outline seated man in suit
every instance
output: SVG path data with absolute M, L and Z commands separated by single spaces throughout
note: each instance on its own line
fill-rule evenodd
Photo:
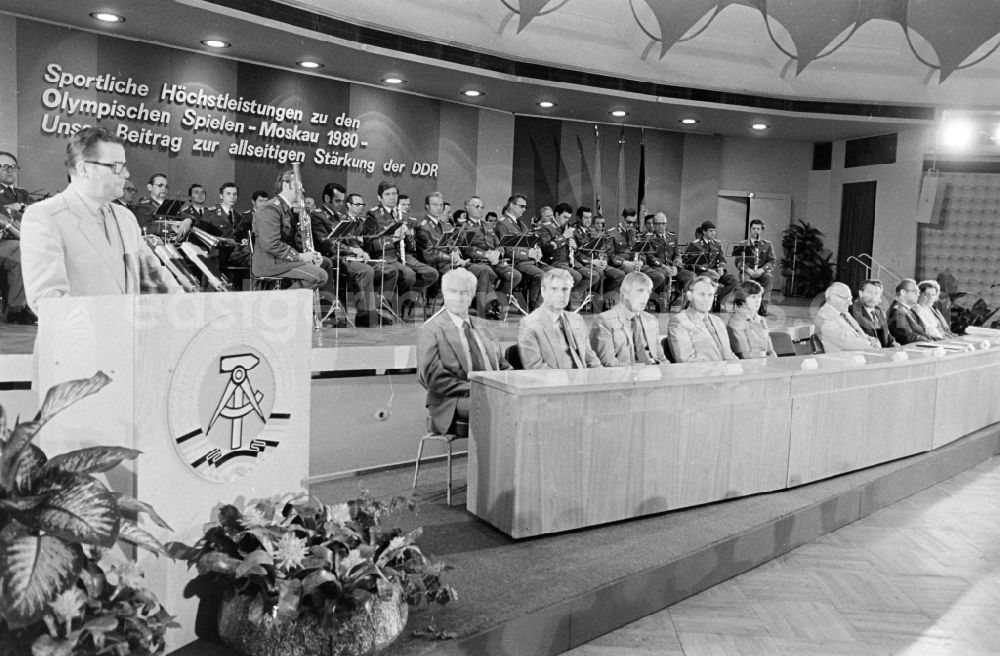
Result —
M 468 420 L 470 407 L 470 386 L 468 378 L 469 371 L 509 370 L 510 366 L 501 354 L 498 340 L 486 321 L 469 315 L 469 306 L 475 297 L 477 282 L 475 275 L 461 267 L 445 272 L 441 280 L 445 308 L 418 328 L 416 353 L 418 382 L 427 390 L 426 405 L 430 413 L 432 429 L 439 434 L 454 432 L 454 424 L 458 419 Z
M 917 303 L 913 306 L 913 310 L 924 327 L 926 332 L 932 339 L 937 340 L 951 338 L 957 336 L 951 330 L 950 323 L 938 309 L 936 303 L 940 294 L 940 286 L 936 280 L 925 280 L 918 284 L 919 295 Z
M 646 274 L 636 271 L 625 275 L 620 288 L 620 302 L 611 309 L 599 314 L 591 330 L 591 344 L 602 365 L 607 367 L 626 366 L 637 364 L 661 364 L 666 362 L 659 336 L 658 320 L 644 310 L 653 289 L 653 282 Z
M 739 284 L 735 303 L 736 307 L 726 324 L 732 350 L 740 359 L 767 357 L 777 357 L 770 336 L 766 316 L 759 314 L 765 289 L 759 282 L 748 278 Z
M 709 314 L 715 299 L 717 285 L 708 275 L 699 275 L 690 282 L 685 291 L 688 307 L 672 317 L 668 329 L 668 340 L 674 361 L 680 363 L 731 360 L 736 360 L 737 356 L 731 350 L 725 325 L 719 317 Z
M 542 305 L 520 321 L 518 332 L 518 344 L 524 369 L 537 369 L 542 368 L 563 369 L 600 367 L 601 363 L 590 346 L 585 322 L 577 314 L 564 311 L 574 284 L 574 279 L 568 270 L 554 266 L 543 275 L 541 289 Z
M 889 329 L 886 316 L 881 306 L 883 287 L 881 282 L 877 280 L 867 280 L 861 283 L 858 297 L 850 307 L 850 313 L 864 332 L 870 336 L 875 337 L 883 348 L 889 348 L 898 346 Z
M 818 311 L 815 320 L 816 329 L 815 333 L 820 339 L 826 352 L 861 350 L 881 348 L 879 340 L 865 333 L 855 320 L 847 312 L 852 299 L 849 287 L 843 283 L 835 282 L 825 292 L 825 303 Z
M 892 303 L 887 318 L 890 332 L 897 342 L 904 345 L 920 341 L 930 341 L 931 337 L 927 333 L 925 328 L 913 309 L 919 298 L 919 287 L 914 279 L 903 279 L 896 286 L 896 292 L 897 300 Z

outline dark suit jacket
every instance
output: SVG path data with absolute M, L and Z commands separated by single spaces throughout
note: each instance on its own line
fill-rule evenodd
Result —
M 231 210 L 231 219 L 225 213 L 219 205 L 215 207 L 206 209 L 201 218 L 195 222 L 195 226 L 213 235 L 239 241 L 245 238 L 250 227 L 250 223 L 245 215 L 239 213 L 235 209 Z
M 295 229 L 298 219 L 281 197 L 277 196 L 253 214 L 253 228 L 255 235 L 255 241 L 252 259 L 252 269 L 254 274 L 260 276 L 276 276 L 291 270 L 300 264 L 299 253 L 295 246 Z
M 392 213 L 382 205 L 370 209 L 366 215 L 363 233 L 370 238 L 365 240 L 365 248 L 371 257 L 378 259 L 384 258 L 387 262 L 399 262 L 398 247 L 399 238 L 390 236 L 378 238 L 371 238 L 372 236 L 381 232 L 396 220 Z
M 721 242 L 717 240 L 692 240 L 687 246 L 685 253 L 685 267 L 699 274 L 703 273 L 709 270 L 716 270 L 720 263 L 725 267 L 726 260 L 722 250 Z
M 426 405 L 430 413 L 432 429 L 439 433 L 447 432 L 453 421 L 459 398 L 468 397 L 470 390 L 467 362 L 463 351 L 458 329 L 447 311 L 443 311 L 418 328 L 416 353 L 418 382 L 427 390 Z M 486 348 L 486 355 L 495 371 L 511 368 L 500 352 L 499 341 L 487 322 L 470 316 L 471 323 Z
M 450 266 L 451 258 L 449 253 L 433 249 L 443 234 L 452 228 L 443 215 L 436 220 L 426 216 L 417 224 L 415 237 L 417 250 L 416 257 L 422 262 L 439 269 Z
M 504 214 L 497 222 L 494 228 L 495 233 L 498 238 L 513 234 L 526 233 L 530 234 L 531 232 L 529 227 L 521 221 L 515 219 L 511 216 Z M 504 247 L 504 257 L 510 258 L 514 263 L 532 261 L 531 257 L 528 253 L 529 247 Z
M 735 251 L 738 264 L 744 265 L 740 268 L 762 268 L 769 272 L 772 270 L 776 261 L 776 257 L 771 242 L 765 239 L 760 239 L 756 245 L 749 240 L 742 241 Z
M 931 339 L 926 333 L 924 328 L 918 317 L 910 310 L 901 305 L 895 300 L 891 306 L 887 318 L 889 329 L 891 334 L 899 344 L 907 344 L 919 341 L 927 341 Z
M 874 308 L 875 320 L 870 319 L 860 300 L 855 300 L 849 308 L 849 312 L 866 334 L 877 338 L 883 348 L 887 348 L 899 346 L 889 329 L 888 322 L 884 311 L 879 307 Z

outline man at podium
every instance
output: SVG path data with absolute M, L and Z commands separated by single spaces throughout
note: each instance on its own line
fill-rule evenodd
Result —
M 140 278 L 150 274 L 170 291 L 181 291 L 176 281 L 160 264 L 143 239 L 133 213 L 113 200 L 121 196 L 129 175 L 123 141 L 103 128 L 89 127 L 77 132 L 68 142 L 66 161 L 70 182 L 64 191 L 28 207 L 22 222 L 22 257 L 28 302 L 36 310 L 41 298 L 64 296 L 135 294 L 140 293 Z

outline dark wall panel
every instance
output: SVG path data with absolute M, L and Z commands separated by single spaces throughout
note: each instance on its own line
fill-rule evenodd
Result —
M 515 192 L 525 193 L 529 198 L 529 211 L 536 215 L 540 207 L 559 203 L 560 181 L 561 122 L 556 120 L 517 116 L 515 120 L 514 135 L 514 152 L 512 178 L 512 187 Z

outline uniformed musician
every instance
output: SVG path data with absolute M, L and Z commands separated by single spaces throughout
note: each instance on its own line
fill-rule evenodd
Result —
M 750 221 L 750 238 L 739 245 L 736 255 L 737 265 L 741 273 L 741 280 L 753 280 L 763 287 L 762 299 L 759 310 L 761 316 L 767 316 L 768 299 L 773 278 L 771 273 L 776 262 L 776 258 L 772 244 L 768 240 L 761 238 L 765 228 L 763 220 L 755 218 Z
M 484 221 L 485 207 L 482 198 L 473 195 L 464 203 L 468 218 L 468 222 L 464 229 L 468 235 L 466 242 L 468 245 L 462 248 L 462 256 L 474 263 L 483 263 L 488 265 L 494 273 L 496 289 L 505 299 L 520 282 L 523 276 L 507 262 L 502 261 L 502 254 L 498 247 L 499 239 L 491 226 Z M 487 294 L 477 294 L 476 304 L 479 316 L 494 319 L 501 319 L 499 301 L 489 299 Z
M 522 280 L 526 281 L 528 310 L 534 309 L 540 302 L 540 289 L 542 276 L 549 266 L 542 261 L 542 250 L 537 244 L 531 247 L 506 247 L 503 254 L 512 261 L 516 270 L 522 275 Z M 494 226 L 494 231 L 499 238 L 515 235 L 530 235 L 532 228 L 522 220 L 527 208 L 527 200 L 525 194 L 515 193 L 509 197 L 502 211 L 502 215 Z
M 701 225 L 702 236 L 688 243 L 685 253 L 685 266 L 697 276 L 707 276 L 718 285 L 716 301 L 716 306 L 725 302 L 729 295 L 735 290 L 737 282 L 735 277 L 726 271 L 726 261 L 720 241 L 716 239 L 716 225 L 710 221 L 704 221 Z
M 537 229 L 544 262 L 548 265 L 566 270 L 572 278 L 572 285 L 570 307 L 579 308 L 591 286 L 592 280 L 586 271 L 575 260 L 575 250 L 577 245 L 574 237 L 575 231 L 569 223 L 573 213 L 571 206 L 565 203 L 560 203 L 553 209 L 544 206 L 540 211 L 541 222 Z

